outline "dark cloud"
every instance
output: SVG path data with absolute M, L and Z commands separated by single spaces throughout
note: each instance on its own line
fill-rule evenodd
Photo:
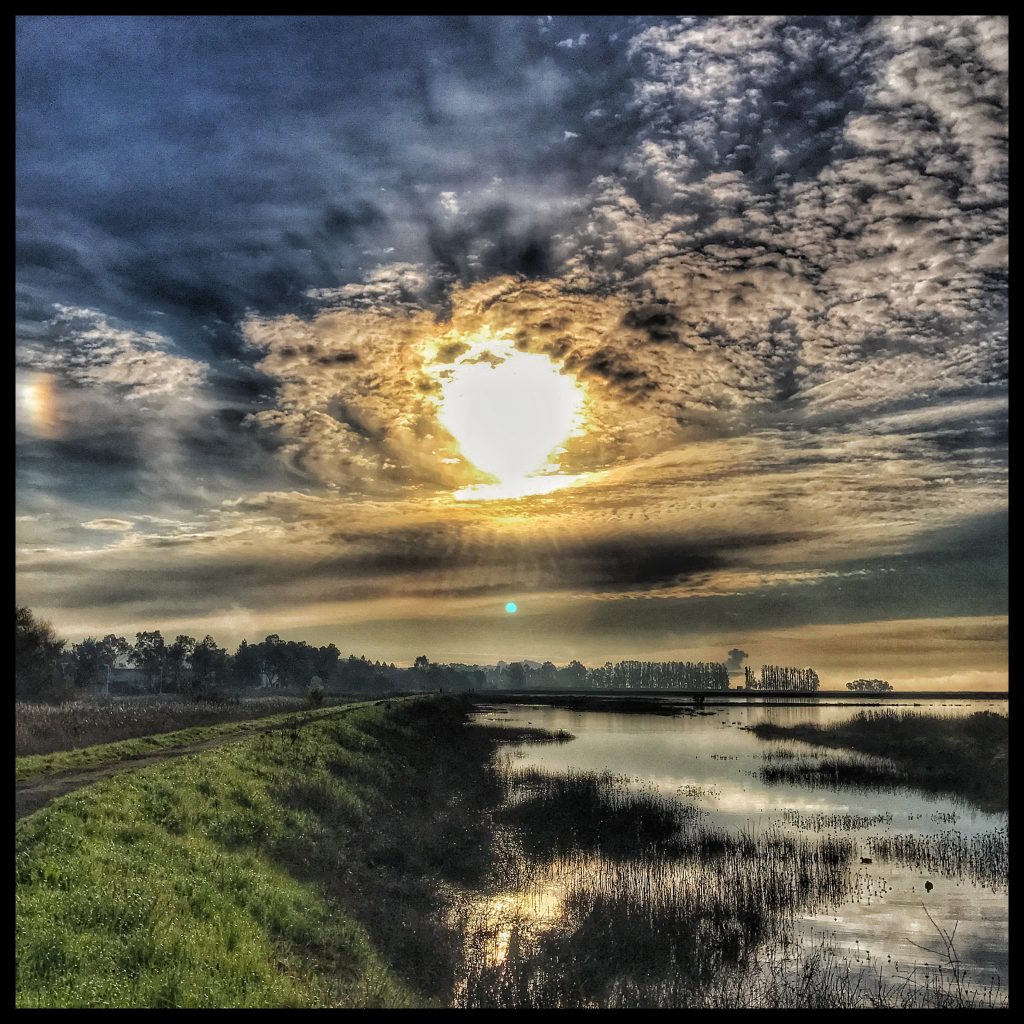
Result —
M 97 544 L 79 525 L 179 510 L 192 528 L 120 531 L 119 568 L 51 569 L 76 575 L 73 597 L 35 572 L 36 592 L 62 608 L 112 601 L 152 609 L 184 607 L 190 593 L 210 612 L 230 605 L 232 592 L 300 604 L 303 586 L 328 600 L 363 600 L 402 587 L 410 594 L 458 598 L 499 593 L 511 580 L 530 594 L 575 587 L 592 600 L 593 630 L 610 627 L 624 603 L 638 631 L 889 615 L 979 614 L 1002 608 L 999 541 L 1006 523 L 984 520 L 1005 505 L 1007 364 L 1007 22 L 1004 17 L 21 17 L 16 22 L 18 500 L 26 509 L 66 503 L 63 537 L 35 523 L 42 547 Z M 446 367 L 468 352 L 473 332 L 498 332 L 523 351 L 548 354 L 588 388 L 588 436 L 566 442 L 561 468 L 586 480 L 610 472 L 616 484 L 563 496 L 587 530 L 557 522 L 557 552 L 538 540 L 483 542 L 471 530 L 393 528 L 407 506 L 467 485 L 433 405 Z M 246 494 L 299 492 L 381 502 L 381 528 L 368 534 L 315 520 L 317 536 L 290 550 L 295 565 L 226 542 L 215 511 Z M 200 584 L 201 560 L 163 572 L 148 558 L 214 550 L 223 571 L 208 589 Z M 267 529 L 254 506 L 233 530 Z M 860 537 L 875 545 L 860 563 L 850 557 Z M 420 352 L 425 338 L 438 341 L 432 367 Z M 312 531 L 306 508 L 288 526 Z

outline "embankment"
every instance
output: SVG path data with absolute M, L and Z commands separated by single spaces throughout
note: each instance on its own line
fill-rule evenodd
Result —
M 491 855 L 487 810 L 495 804 L 494 778 L 483 769 L 496 741 L 492 732 L 464 727 L 466 706 L 458 698 L 422 697 L 351 707 L 204 752 L 115 776 L 60 799 L 18 823 L 16 834 L 17 1006 L 22 1007 L 276 1007 L 445 1005 L 460 950 L 458 923 L 443 905 L 448 886 L 471 883 L 487 869 Z

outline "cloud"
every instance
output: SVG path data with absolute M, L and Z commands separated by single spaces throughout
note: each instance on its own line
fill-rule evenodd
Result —
M 128 520 L 112 518 L 101 518 L 88 521 L 81 524 L 83 528 L 94 530 L 120 532 L 134 529 L 134 523 Z
M 382 40 L 378 19 L 240 21 L 228 41 L 218 21 L 21 19 L 18 44 L 18 502 L 57 517 L 25 524 L 27 544 L 70 557 L 80 597 L 158 611 L 181 609 L 212 551 L 224 576 L 202 599 L 205 614 L 235 606 L 239 586 L 282 609 L 312 589 L 356 617 L 360 600 L 382 610 L 400 589 L 472 606 L 507 585 L 587 608 L 594 637 L 624 604 L 659 637 L 682 605 L 694 629 L 739 613 L 809 622 L 831 600 L 840 614 L 968 612 L 1002 600 L 973 585 L 964 599 L 910 590 L 943 585 L 920 544 L 1005 510 L 1007 364 L 1007 18 L 999 17 L 738 17 L 395 20 Z M 587 430 L 566 443 L 560 466 L 584 483 L 514 505 L 452 504 L 452 493 L 479 481 L 437 419 L 443 375 L 486 333 L 550 359 L 586 391 Z M 26 560 L 22 577 L 49 602 L 62 567 L 51 553 Z M 500 516 L 536 531 L 513 542 L 485 524 Z M 92 522 L 135 523 L 96 550 Z M 900 586 L 881 559 L 913 560 Z M 158 570 L 172 551 L 181 579 Z
M 154 332 L 143 333 L 115 326 L 98 310 L 58 306 L 56 316 L 49 323 L 52 333 L 46 345 L 28 343 L 20 348 L 19 365 L 55 375 L 64 385 L 86 389 L 107 389 L 127 401 L 158 400 L 169 397 L 182 401 L 190 401 L 194 390 L 204 381 L 205 366 L 167 351 L 173 344 L 169 339 Z

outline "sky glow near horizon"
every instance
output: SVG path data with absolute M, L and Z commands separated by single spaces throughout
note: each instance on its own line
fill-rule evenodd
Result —
M 814 665 L 827 687 L 879 676 L 901 687 L 999 689 L 1007 686 L 1007 19 L 1003 16 L 520 18 L 17 18 L 16 596 L 70 637 L 156 628 L 236 642 L 276 633 L 404 664 L 423 652 L 436 661 L 716 659 L 739 646 L 754 663 Z M 495 613 L 509 591 L 520 597 L 517 614 Z

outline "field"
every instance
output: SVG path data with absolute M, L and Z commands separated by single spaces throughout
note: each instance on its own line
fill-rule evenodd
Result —
M 174 696 L 87 698 L 56 704 L 15 702 L 15 756 L 52 753 L 201 726 L 248 719 L 307 708 L 311 705 L 307 697 L 274 695 L 195 700 Z

